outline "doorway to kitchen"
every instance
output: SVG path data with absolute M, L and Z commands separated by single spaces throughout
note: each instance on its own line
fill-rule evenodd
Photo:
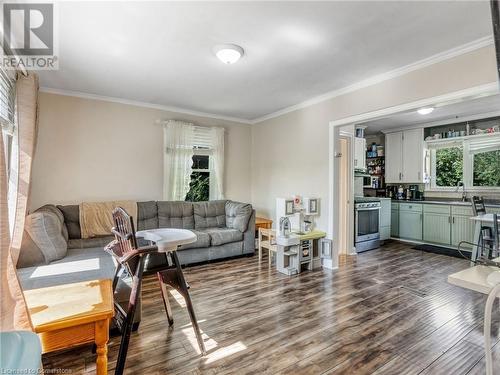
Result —
M 443 114 L 445 118 L 449 117 L 448 112 L 457 106 L 463 107 L 469 111 L 482 112 L 486 111 L 478 109 L 475 103 L 494 101 L 494 96 L 499 95 L 497 83 L 482 85 L 475 87 L 413 102 L 369 112 L 330 122 L 329 131 L 330 140 L 329 145 L 329 198 L 330 196 L 328 235 L 333 241 L 334 254 L 338 255 L 347 254 L 357 254 L 354 245 L 354 192 L 355 188 L 354 169 L 355 152 L 354 141 L 356 126 L 362 126 L 369 122 L 373 124 L 378 122 L 392 131 L 397 131 L 442 125 L 443 119 L 439 118 L 429 121 L 430 115 L 424 123 L 417 110 L 423 108 L 431 107 L 436 108 L 436 115 Z M 466 112 L 460 112 L 462 121 L 469 121 L 480 114 L 468 116 Z M 415 118 L 420 122 L 414 124 L 402 125 L 401 117 L 409 121 Z M 390 238 L 392 223 L 387 227 Z M 332 268 L 336 268 L 337 260 L 334 260 Z M 398 121 L 389 121 L 397 116 Z M 365 184 L 361 184 L 362 191 Z

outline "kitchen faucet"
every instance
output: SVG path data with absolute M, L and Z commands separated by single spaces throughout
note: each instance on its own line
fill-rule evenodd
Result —
M 463 190 L 462 193 L 462 202 L 465 202 L 467 199 L 465 187 L 465 183 L 464 185 L 463 181 L 458 181 L 456 188 L 456 192 L 458 192 L 461 185 Z

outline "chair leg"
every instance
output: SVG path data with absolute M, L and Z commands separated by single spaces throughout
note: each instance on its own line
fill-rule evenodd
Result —
M 158 280 L 160 285 L 161 292 L 166 313 L 169 325 L 170 326 L 172 326 L 174 322 L 170 304 L 169 302 L 168 291 L 165 284 L 162 280 L 161 274 L 157 273 Z
M 170 285 L 180 293 L 184 297 L 190 318 L 197 340 L 202 355 L 206 355 L 206 352 L 200 329 L 198 324 L 189 292 L 189 287 L 185 280 L 179 260 L 175 251 L 170 253 L 174 268 L 176 269 L 171 269 L 160 272 L 162 279 L 163 283 Z
M 203 356 L 207 355 L 206 354 L 206 351 L 203 339 L 195 314 L 191 299 L 188 291 L 186 291 L 185 302 L 186 300 L 186 305 L 190 318 L 196 337 L 198 344 L 198 345 Z
M 133 325 L 135 312 L 136 310 L 137 304 L 141 291 L 143 267 L 143 259 L 142 256 L 139 260 L 136 271 L 133 277 L 132 288 L 129 301 L 126 318 L 122 328 L 122 335 L 115 371 L 115 375 L 122 375 L 124 370 L 130 337 Z

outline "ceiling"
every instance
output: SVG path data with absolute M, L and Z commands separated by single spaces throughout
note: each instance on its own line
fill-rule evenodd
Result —
M 40 71 L 41 87 L 65 90 L 179 108 L 246 120 L 252 120 L 332 91 L 490 35 L 491 25 L 488 1 L 412 2 L 212 2 L 59 2 L 59 71 Z M 221 43 L 234 43 L 244 47 L 245 55 L 236 65 L 223 65 L 212 53 L 213 46 Z
M 434 111 L 427 115 L 421 115 L 415 110 L 400 113 L 371 121 L 365 122 L 362 125 L 367 127 L 365 131 L 368 134 L 374 134 L 388 130 L 420 125 L 433 125 L 460 122 L 470 120 L 475 117 L 484 117 L 484 114 L 490 114 L 485 117 L 496 116 L 500 116 L 500 95 L 498 94 L 448 104 L 436 105 Z

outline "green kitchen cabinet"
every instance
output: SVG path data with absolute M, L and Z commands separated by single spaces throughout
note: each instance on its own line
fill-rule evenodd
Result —
M 451 229 L 451 244 L 453 247 L 457 247 L 461 241 L 473 242 L 474 236 L 475 226 L 475 222 L 470 219 L 473 214 L 471 207 L 452 206 L 451 209 L 452 216 Z M 462 248 L 470 250 L 472 247 L 466 244 Z
M 399 213 L 399 237 L 405 239 L 418 241 L 422 241 L 422 221 L 423 217 L 421 204 L 413 204 L 401 203 Z
M 437 244 L 450 245 L 450 216 L 441 214 L 429 213 L 425 213 L 423 220 L 423 238 L 424 242 L 436 243 Z
M 399 209 L 397 208 L 392 208 L 391 211 L 391 227 L 390 225 L 391 231 L 391 237 L 399 237 Z
M 451 212 L 449 206 L 444 206 L 428 204 L 423 204 L 423 241 L 433 243 L 445 245 L 450 245 L 451 241 Z

